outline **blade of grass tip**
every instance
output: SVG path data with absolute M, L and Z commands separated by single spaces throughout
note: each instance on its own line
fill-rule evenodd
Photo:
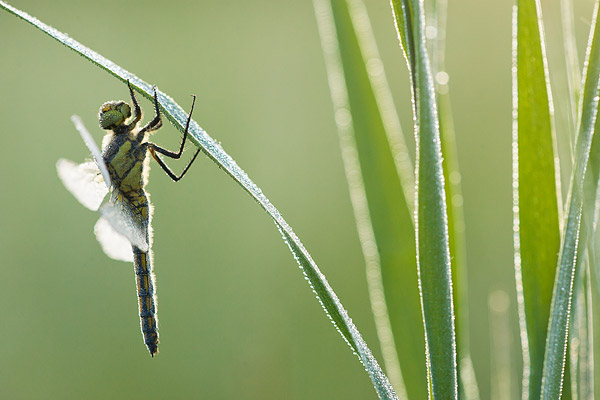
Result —
M 445 46 L 447 15 L 447 0 L 434 0 L 426 3 L 426 15 L 427 25 L 426 32 L 432 58 L 432 67 L 438 99 L 442 153 L 444 157 L 442 163 L 445 184 L 446 196 L 449 202 L 448 213 L 449 245 L 451 256 L 457 348 L 459 385 L 458 390 L 459 399 L 478 400 L 480 396 L 475 374 L 470 354 L 468 303 L 468 285 L 467 274 L 465 230 L 461 181 L 449 90 L 449 77 L 445 69 Z
M 598 92 L 600 80 L 600 30 L 597 23 L 598 11 L 598 2 L 596 2 L 592 27 L 590 33 L 584 76 L 585 80 L 582 98 L 581 115 L 575 149 L 575 163 L 571 179 L 568 200 L 568 208 L 559 258 L 557 275 L 555 283 L 544 363 L 542 386 L 542 399 L 547 400 L 559 398 L 561 394 L 563 377 L 565 366 L 566 347 L 573 291 L 573 284 L 576 272 L 578 249 L 584 193 L 584 179 L 588 165 L 598 110 Z
M 315 0 L 314 4 L 326 63 L 346 173 L 359 234 L 367 268 L 367 278 L 372 307 L 387 371 L 391 381 L 400 395 L 404 392 L 411 398 L 427 398 L 427 384 L 424 358 L 425 350 L 416 271 L 416 259 L 410 203 L 414 197 L 414 176 L 398 120 L 377 50 L 364 4 L 360 0 L 340 1 Z M 402 385 L 402 377 L 406 386 Z
M 547 69 L 540 8 L 536 0 L 519 0 L 513 21 L 516 36 L 513 43 L 513 100 L 515 122 L 513 137 L 513 178 L 515 225 L 514 230 L 515 269 L 524 364 L 523 393 L 530 399 L 538 399 L 540 395 L 546 338 L 558 251 L 560 246 L 559 207 L 555 161 L 555 140 L 550 89 L 547 76 Z
M 324 276 L 300 241 L 278 211 L 248 176 L 222 148 L 192 119 L 189 129 L 192 141 L 210 158 L 248 192 L 271 217 L 282 234 L 284 239 L 305 275 L 323 308 L 342 336 L 363 364 L 371 379 L 381 399 L 397 399 L 394 390 L 358 331 Z M 71 38 L 26 13 L 0 1 L 0 7 L 21 18 L 78 53 L 108 72 L 123 81 L 129 80 L 136 90 L 151 99 L 153 91 L 151 86 L 134 75 Z M 157 91 L 159 102 L 164 115 L 182 132 L 185 128 L 187 115 L 183 109 L 164 93 Z
M 417 261 L 419 276 L 422 309 L 426 335 L 427 365 L 431 398 L 457 398 L 457 382 L 456 349 L 451 270 L 448 237 L 447 213 L 444 184 L 437 104 L 426 44 L 423 2 L 418 0 L 392 0 L 392 9 L 400 39 L 406 55 L 411 76 L 413 103 L 415 119 L 417 192 L 416 199 L 416 223 Z

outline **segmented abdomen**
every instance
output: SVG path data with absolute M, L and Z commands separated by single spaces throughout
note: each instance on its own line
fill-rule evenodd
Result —
M 158 351 L 159 336 L 158 331 L 158 322 L 156 314 L 156 299 L 154 287 L 155 279 L 152 269 L 150 253 L 143 252 L 133 245 L 134 263 L 135 269 L 141 328 L 145 344 L 153 357 Z

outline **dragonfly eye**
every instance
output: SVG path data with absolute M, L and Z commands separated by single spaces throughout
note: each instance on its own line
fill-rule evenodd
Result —
M 129 105 L 123 101 L 111 101 L 103 104 L 100 109 L 99 114 L 99 118 L 100 126 L 104 129 L 112 129 L 119 126 L 124 124 L 125 120 L 131 116 L 131 109 Z

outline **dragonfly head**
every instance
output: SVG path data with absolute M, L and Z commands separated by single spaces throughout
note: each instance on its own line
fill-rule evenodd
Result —
M 124 124 L 125 120 L 131 116 L 131 108 L 126 102 L 122 101 L 110 101 L 112 102 L 107 102 L 102 105 L 99 112 L 99 119 L 100 125 L 102 129 L 113 129 Z

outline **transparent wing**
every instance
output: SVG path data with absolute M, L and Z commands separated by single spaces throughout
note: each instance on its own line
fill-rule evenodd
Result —
M 129 262 L 133 262 L 133 254 L 131 244 L 127 237 L 122 235 L 113 229 L 111 224 L 102 216 L 95 225 L 94 228 L 94 232 L 104 252 L 111 258 L 117 260 Z
M 56 165 L 58 174 L 65 187 L 69 190 L 82 205 L 94 211 L 98 210 L 102 201 L 108 192 L 108 188 L 100 173 L 99 169 L 95 163 L 91 161 L 80 164 L 77 164 L 69 160 L 63 159 L 59 159 Z
M 122 195 L 115 200 L 105 204 L 100 208 L 99 212 L 107 221 L 115 231 L 124 236 L 134 245 L 146 253 L 149 249 L 148 238 L 148 227 L 146 222 L 141 216 L 138 210 L 127 201 Z
M 87 130 L 84 125 L 80 117 L 76 115 L 72 115 L 71 119 L 83 140 L 90 151 L 101 173 L 108 188 L 112 187 L 112 184 L 109 173 L 101 153 L 98 147 L 94 141 L 91 135 Z

